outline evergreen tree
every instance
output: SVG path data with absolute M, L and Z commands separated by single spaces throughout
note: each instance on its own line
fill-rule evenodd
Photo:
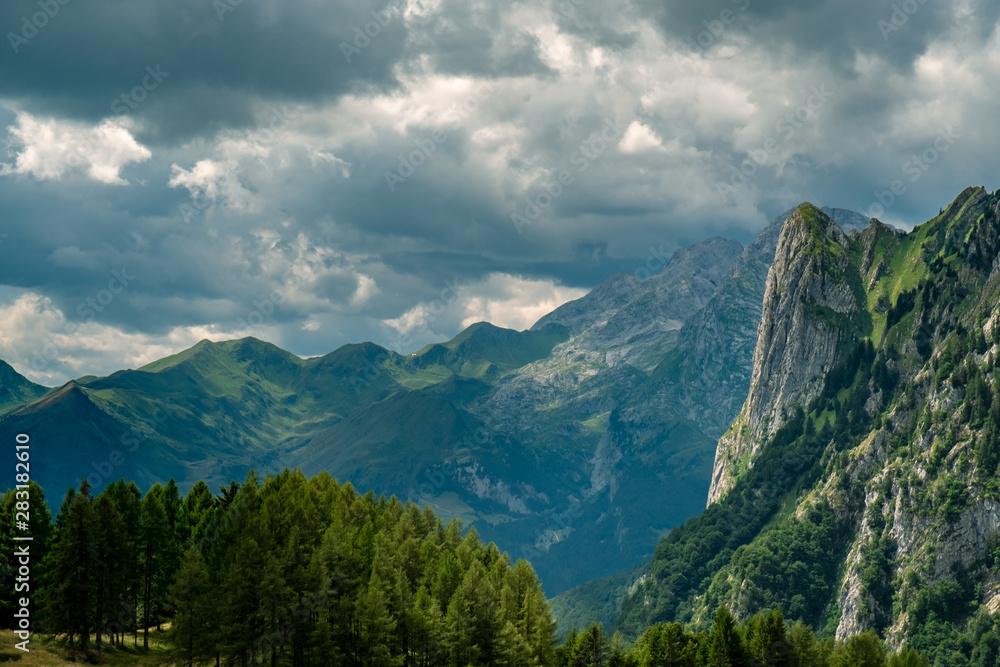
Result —
M 570 664 L 574 667 L 604 667 L 610 656 L 610 646 L 602 625 L 591 622 L 587 630 L 578 635 L 570 658 Z
M 750 657 L 759 664 L 776 667 L 789 667 L 791 660 L 786 635 L 785 623 L 780 610 L 773 610 L 765 614 L 763 612 L 756 615 L 748 622 L 746 643 Z
M 880 639 L 874 632 L 869 631 L 849 637 L 843 644 L 839 644 L 835 649 L 830 661 L 831 667 L 885 667 L 887 662 L 884 648 Z
M 172 662 L 179 664 L 258 664 L 451 667 L 555 667 L 557 655 L 568 660 L 577 648 L 582 665 L 634 665 L 619 639 L 612 651 L 601 627 L 571 637 L 569 647 L 554 648 L 555 624 L 536 575 L 526 561 L 514 563 L 493 544 L 483 544 L 473 530 L 463 537 L 458 521 L 444 527 L 434 514 L 393 498 L 359 496 L 349 484 L 341 486 L 325 474 L 307 480 L 301 473 L 287 471 L 259 482 L 252 470 L 242 485 L 233 485 L 219 502 L 198 484 L 181 500 L 175 485 L 153 486 L 144 496 L 134 484 L 115 481 L 94 501 L 86 484 L 68 492 L 55 522 L 54 546 L 40 568 L 46 630 L 65 635 L 71 646 L 87 650 L 92 632 L 100 643 L 122 644 L 130 627 L 138 638 L 137 613 L 142 615 L 144 647 L 149 648 L 149 626 L 171 619 Z M 8 496 L 0 498 L 0 516 L 11 507 Z M 0 547 L 11 541 L 8 528 Z M 176 552 L 185 549 L 176 566 Z
M 140 537 L 141 509 L 142 493 L 133 482 L 127 483 L 122 479 L 110 484 L 103 492 L 114 504 L 122 521 L 122 540 L 117 547 L 116 555 L 121 567 L 125 592 L 113 612 L 113 621 L 107 631 L 118 635 L 119 646 L 123 644 L 126 631 L 131 629 L 133 633 L 133 645 L 137 645 L 138 618 L 139 600 L 141 596 L 142 583 L 139 541 Z
M 714 619 L 712 628 L 709 637 L 708 667 L 743 667 L 746 663 L 743 643 L 736 626 L 735 621 L 727 608 L 723 606 L 718 609 Z
M 799 619 L 789 630 L 788 635 L 790 666 L 795 667 L 809 667 L 813 665 L 826 665 L 826 657 L 822 647 L 817 641 L 811 629 Z
M 94 575 L 95 581 L 95 597 L 96 643 L 98 650 L 102 650 L 102 643 L 105 632 L 113 635 L 109 638 L 114 644 L 115 621 L 119 611 L 120 601 L 126 596 L 126 578 L 125 565 L 118 552 L 125 539 L 123 520 L 115 504 L 106 493 L 102 493 L 93 504 L 96 522 L 95 539 L 96 554 Z
M 214 655 L 214 644 L 211 640 L 211 621 L 215 613 L 210 596 L 211 588 L 205 563 L 198 549 L 193 547 L 187 550 L 178 571 L 176 579 L 170 590 L 169 598 L 173 613 L 171 633 L 173 642 L 176 648 L 174 658 L 178 664 L 191 667 L 207 660 Z
M 206 483 L 202 481 L 198 481 L 185 496 L 181 508 L 181 518 L 177 530 L 178 538 L 185 547 L 202 538 L 204 532 L 211 521 L 216 505 L 216 501 Z
M 92 505 L 89 482 L 85 479 L 81 484 L 79 495 L 72 488 L 67 494 L 61 508 L 55 545 L 42 567 L 47 572 L 44 596 L 45 617 L 50 631 L 66 634 L 71 648 L 78 639 L 80 650 L 85 651 L 89 648 L 90 634 L 95 625 L 95 583 L 94 574 L 98 567 L 94 542 L 97 522 Z
M 169 535 L 167 519 L 162 500 L 162 487 L 157 484 L 148 491 L 142 502 L 140 521 L 140 538 L 142 577 L 143 637 L 143 647 L 148 650 L 148 634 L 153 615 L 154 608 L 161 606 L 163 590 L 166 546 Z
M 391 646 L 397 623 L 389 611 L 389 599 L 388 584 L 382 580 L 378 573 L 373 573 L 366 590 L 362 591 L 357 603 L 357 613 L 360 643 L 362 648 L 361 663 L 367 667 L 390 667 L 403 664 L 402 656 L 393 653 Z
M 248 664 L 260 658 L 260 639 L 264 636 L 267 625 L 266 611 L 261 603 L 266 565 L 264 554 L 254 538 L 247 535 L 239 539 L 238 547 L 230 552 L 231 557 L 225 564 L 220 595 L 222 602 L 220 613 L 222 621 L 220 649 L 234 664 Z

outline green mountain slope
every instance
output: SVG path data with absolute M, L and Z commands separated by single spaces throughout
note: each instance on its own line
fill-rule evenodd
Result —
M 442 366 L 463 377 L 481 378 L 485 376 L 495 377 L 502 373 L 508 372 L 548 356 L 555 346 L 569 339 L 569 327 L 554 323 L 525 332 L 517 332 L 482 322 L 471 326 L 446 343 L 429 345 L 416 353 L 414 361 L 420 366 Z
M 519 368 L 543 358 L 568 339 L 568 327 L 557 323 L 518 333 L 481 323 L 459 334 L 455 339 L 409 356 L 400 355 L 370 343 L 345 346 L 320 358 L 303 359 L 255 338 L 216 343 L 203 341 L 185 351 L 134 370 L 120 371 L 105 377 L 86 376 L 40 401 L 13 408 L 0 421 L 0 438 L 26 432 L 51 452 L 32 474 L 49 488 L 68 488 L 87 476 L 96 490 L 122 476 L 146 485 L 175 478 L 183 489 L 201 478 L 218 487 L 252 466 L 262 473 L 299 465 L 311 473 L 323 470 L 384 493 L 395 493 L 420 501 L 476 524 L 487 537 L 504 541 L 515 553 L 535 549 L 545 561 L 549 526 L 569 510 L 564 499 L 579 492 L 579 479 L 589 475 L 590 452 L 576 447 L 548 448 L 545 439 L 507 432 L 480 407 L 500 381 Z M 606 573 L 607 563 L 588 557 L 594 551 L 571 549 L 570 558 L 580 569 L 557 566 L 557 554 L 550 556 L 550 573 L 562 571 L 567 583 L 553 576 L 553 587 L 569 585 L 590 576 Z M 607 522 L 584 531 L 595 545 L 614 543 L 614 528 Z M 680 488 L 701 490 L 707 478 L 708 460 L 700 478 Z M 704 460 L 712 444 L 702 437 L 696 443 Z M 649 489 L 663 482 L 655 475 L 635 488 Z M 601 508 L 587 506 L 588 521 L 598 521 Z M 679 448 L 693 446 L 685 438 Z
M 991 621 L 983 618 L 1000 607 L 996 543 L 1000 543 L 1000 507 L 997 494 L 1000 457 L 1000 350 L 998 253 L 1000 249 L 1000 196 L 970 187 L 935 218 L 904 235 L 879 224 L 844 238 L 810 205 L 798 208 L 796 225 L 786 225 L 769 275 L 754 361 L 754 382 L 741 413 L 719 445 L 710 506 L 660 543 L 646 579 L 624 600 L 617 627 L 632 635 L 653 622 L 679 621 L 703 628 L 722 603 L 742 618 L 768 606 L 841 638 L 873 628 L 896 646 L 907 643 L 945 664 L 960 664 L 984 653 L 960 633 Z
M 31 423 L 34 438 L 52 441 L 67 465 L 38 471 L 46 486 L 64 487 L 89 474 L 96 489 L 122 475 L 146 484 L 174 477 L 184 489 L 199 478 L 220 486 L 252 466 L 262 473 L 298 465 L 311 474 L 323 469 L 375 491 L 403 495 L 474 523 L 483 536 L 532 561 L 550 593 L 650 560 L 657 539 L 700 510 L 710 481 L 716 439 L 736 414 L 747 390 L 753 347 L 744 340 L 730 344 L 730 333 L 756 329 L 766 268 L 773 258 L 779 220 L 751 247 L 717 238 L 676 251 L 659 273 L 613 277 L 583 298 L 559 308 L 524 333 L 479 323 L 450 340 L 404 356 L 370 343 L 345 346 L 320 358 L 302 359 L 258 339 L 202 343 L 142 368 L 78 380 L 83 407 L 100 429 L 86 432 L 80 446 L 46 418 Z M 15 409 L 0 422 L 0 438 L 26 426 L 26 413 Z M 724 386 L 692 380 L 732 366 L 739 369 Z M 111 471 L 102 464 L 112 452 L 110 442 L 128 449 Z M 697 337 L 694 321 L 716 323 L 714 336 Z M 673 368 L 663 360 L 678 349 Z
M 40 398 L 50 391 L 49 388 L 31 382 L 15 371 L 9 364 L 0 359 L 0 415 Z

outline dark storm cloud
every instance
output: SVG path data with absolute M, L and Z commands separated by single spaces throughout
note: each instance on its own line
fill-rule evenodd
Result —
M 853 69 L 855 57 L 859 52 L 876 52 L 899 69 L 907 69 L 924 50 L 931 39 L 946 32 L 955 23 L 954 4 L 924 0 L 910 0 L 896 2 L 860 0 L 813 0 L 806 2 L 791 0 L 709 0 L 705 2 L 636 0 L 636 5 L 642 13 L 652 18 L 664 33 L 699 51 L 716 47 L 735 35 L 743 35 L 755 45 L 794 57 L 804 56 L 824 60 L 849 75 Z M 978 3 L 975 8 L 983 36 L 988 35 L 1000 12 L 995 3 Z
M 124 111 L 149 121 L 148 136 L 167 142 L 251 123 L 256 99 L 321 102 L 360 87 L 382 89 L 396 85 L 392 67 L 404 52 L 406 29 L 401 15 L 377 0 L 316 2 L 303 1 L 157 0 L 140 3 L 117 0 L 79 0 L 62 5 L 53 0 L 59 10 L 26 44 L 8 37 L 0 53 L 0 75 L 4 82 L 4 95 L 37 112 L 94 121 Z M 0 26 L 15 35 L 34 34 L 24 28 L 24 19 L 39 12 L 38 2 L 14 0 L 0 5 Z M 359 31 L 374 20 L 372 12 L 384 16 L 385 26 L 377 25 L 363 50 L 345 55 L 342 44 L 353 46 Z M 145 82 L 160 84 L 133 108 L 120 98 Z M 147 67 L 160 68 L 162 81 L 150 79 Z
M 405 0 L 315 3 L 308 0 L 214 0 L 155 0 L 139 4 L 120 0 L 91 0 L 60 5 L 59 0 L 44 0 L 59 11 L 38 28 L 31 27 L 31 17 L 41 11 L 37 2 L 16 0 L 0 5 L 0 26 L 9 33 L 0 54 L 0 72 L 6 97 L 38 113 L 95 121 L 110 115 L 131 115 L 144 121 L 137 137 L 146 142 L 174 144 L 196 135 L 208 136 L 222 129 L 252 126 L 260 103 L 323 103 L 348 93 L 369 94 L 397 88 L 395 66 L 427 53 L 439 71 L 475 75 L 547 75 L 548 70 L 538 57 L 536 39 L 516 28 L 495 33 L 505 4 L 451 2 L 429 16 L 405 19 Z
M 537 39 L 524 29 L 531 27 L 526 25 L 502 29 L 506 15 L 517 6 L 497 0 L 443 0 L 434 12 L 411 22 L 413 33 L 413 52 L 428 54 L 435 70 L 445 74 L 482 76 L 489 77 L 502 76 L 551 75 L 551 71 L 539 57 Z
M 262 321 L 252 332 L 304 354 L 321 354 L 347 341 L 372 340 L 389 346 L 449 283 L 463 286 L 456 306 L 422 328 L 417 343 L 455 334 L 466 319 L 491 310 L 464 306 L 526 293 L 544 304 L 561 288 L 588 288 L 617 272 L 633 270 L 652 247 L 668 251 L 716 234 L 748 242 L 768 219 L 803 200 L 864 211 L 899 179 L 908 187 L 884 212 L 888 222 L 921 223 L 970 183 L 995 187 L 995 142 L 982 129 L 994 126 L 1000 87 L 989 53 L 996 46 L 997 3 L 717 0 L 707 2 L 558 0 L 509 3 L 412 0 L 405 15 L 382 3 L 245 0 L 241 3 L 197 1 L 42 0 L 60 8 L 26 43 L 0 44 L 0 125 L 11 128 L 7 156 L 0 155 L 0 287 L 5 295 L 34 293 L 50 301 L 3 311 L 38 325 L 0 357 L 31 353 L 32 337 L 61 326 L 52 308 L 79 322 L 80 308 L 124 268 L 134 279 L 93 322 L 167 349 L 212 332 L 230 332 L 257 312 Z M 48 171 L 60 148 L 43 130 L 86 131 L 110 117 L 140 143 L 112 156 L 109 172 L 91 173 L 82 168 Z M 511 219 L 540 198 L 563 169 L 574 177 L 532 223 L 519 229 Z M 0 31 L 18 34 L 40 5 L 18 0 L 0 6 Z M 906 163 L 929 149 L 943 127 L 959 135 L 913 182 Z M 723 198 L 718 188 L 772 137 L 778 148 Z M 807 103 L 817 86 L 830 91 L 829 99 L 807 113 L 790 134 L 781 125 Z M 579 155 L 608 122 L 617 124 L 616 137 L 586 160 Z M 115 364 L 113 350 L 92 356 L 97 365 Z M 110 331 L 99 329 L 79 338 L 88 344 Z M 293 116 L 272 129 L 275 111 Z M 228 184 L 216 179 L 235 166 Z

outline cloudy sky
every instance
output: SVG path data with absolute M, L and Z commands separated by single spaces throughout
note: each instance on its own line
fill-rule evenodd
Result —
M 1000 4 L 993 1 L 875 0 L 527 0 L 375 0 L 5 0 L 0 6 L 0 134 L 0 357 L 35 381 L 56 386 L 71 377 L 136 366 L 207 339 L 255 335 L 304 356 L 322 354 L 348 342 L 371 340 L 406 353 L 482 319 L 518 329 L 617 272 L 634 270 L 654 248 L 672 249 L 716 235 L 747 241 L 773 216 L 803 200 L 857 210 L 906 227 L 929 218 L 969 184 L 996 189 L 997 111 L 1000 107 Z

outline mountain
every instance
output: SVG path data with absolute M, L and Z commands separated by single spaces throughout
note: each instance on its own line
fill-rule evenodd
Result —
M 16 402 L 0 422 L 0 438 L 29 431 L 34 442 L 46 442 L 58 463 L 39 467 L 35 478 L 58 495 L 88 476 L 95 490 L 122 476 L 144 486 L 173 477 L 183 490 L 201 478 L 218 487 L 254 466 L 261 472 L 299 466 L 309 475 L 324 469 L 359 486 L 416 500 L 475 525 L 481 536 L 533 561 L 550 593 L 649 559 L 657 537 L 698 511 L 710 478 L 715 439 L 684 414 L 653 414 L 649 432 L 623 453 L 615 443 L 637 423 L 620 421 L 616 410 L 628 401 L 640 406 L 662 357 L 676 346 L 684 323 L 708 303 L 743 250 L 739 242 L 711 239 L 675 252 L 655 276 L 647 268 L 611 278 L 584 297 L 544 317 L 528 331 L 515 332 L 484 323 L 474 324 L 451 340 L 403 356 L 370 343 L 345 346 L 322 357 L 303 359 L 255 338 L 214 343 L 207 341 L 138 369 L 80 378 L 41 400 Z M 650 500 L 667 499 L 673 509 L 663 513 Z
M 872 629 L 896 646 L 907 644 L 942 664 L 995 664 L 997 653 L 987 632 L 1000 605 L 1000 507 L 998 503 L 1000 439 L 1000 195 L 969 187 L 936 217 L 905 234 L 878 222 L 847 234 L 827 215 L 808 203 L 797 207 L 784 225 L 767 281 L 753 362 L 753 380 L 739 415 L 719 442 L 708 508 L 662 539 L 648 569 L 624 597 L 616 627 L 632 637 L 654 622 L 676 621 L 706 628 L 717 606 L 726 605 L 741 619 L 769 606 L 839 639 Z
M 713 502 L 732 486 L 733 473 L 755 456 L 764 440 L 773 435 L 786 419 L 791 406 L 807 403 L 819 393 L 826 373 L 862 324 L 858 320 L 865 307 L 859 273 L 852 271 L 848 237 L 834 221 L 812 205 L 804 204 L 796 209 L 785 223 L 768 276 L 762 309 L 765 314 L 758 329 L 749 393 L 740 415 L 720 441 L 708 503 Z M 892 234 L 881 223 L 875 222 L 866 234 Z
M 739 413 L 751 385 L 754 353 L 768 273 L 775 256 L 781 231 L 794 209 L 773 219 L 738 256 L 718 282 L 718 287 L 705 304 L 686 320 L 678 331 L 675 346 L 665 354 L 642 383 L 637 383 L 633 391 L 623 394 L 609 421 L 605 450 L 620 453 L 624 460 L 633 460 L 649 443 L 672 439 L 669 425 L 678 421 L 693 425 L 705 439 L 717 442 Z M 614 590 L 599 590 L 601 586 L 588 582 L 553 600 L 553 608 L 562 628 L 570 627 L 569 620 L 588 617 L 607 618 L 606 601 L 615 595 Z M 700 481 L 711 477 L 712 454 L 705 454 L 699 444 L 691 473 L 707 490 L 699 493 L 690 488 L 659 487 L 659 507 L 669 509 L 652 511 L 676 516 L 675 508 L 681 508 L 691 516 L 700 513 L 710 482 Z M 849 229 L 856 230 L 869 220 L 859 214 L 842 209 L 822 208 L 824 212 Z M 632 485 L 623 474 L 618 481 L 619 488 Z M 630 586 L 641 576 L 622 575 Z M 613 586 L 617 591 L 623 585 L 618 578 Z M 681 524 L 671 520 L 666 529 Z M 639 561 L 633 560 L 622 563 L 627 567 Z M 635 552 L 652 555 L 648 549 Z
M 253 466 L 260 472 L 298 466 L 310 475 L 324 469 L 361 487 L 416 500 L 475 525 L 481 536 L 503 545 L 513 556 L 529 558 L 551 594 L 650 560 L 658 538 L 701 510 L 710 481 L 717 440 L 737 413 L 746 394 L 765 278 L 783 221 L 775 220 L 749 247 L 717 237 L 675 252 L 668 258 L 655 251 L 635 272 L 612 277 L 580 299 L 560 307 L 522 333 L 478 322 L 449 340 L 404 356 L 370 343 L 345 346 L 319 358 L 303 359 L 255 338 L 215 343 L 208 341 L 135 370 L 123 370 L 102 378 L 87 376 L 57 390 L 57 401 L 16 406 L 0 423 L 0 438 L 31 427 L 33 440 L 51 442 L 62 463 L 40 468 L 37 479 L 58 494 L 87 475 L 95 489 L 122 476 L 146 486 L 173 476 L 183 490 L 199 478 L 220 486 Z M 89 424 L 79 435 L 70 432 L 77 421 Z
M 48 393 L 49 388 L 33 383 L 15 371 L 9 364 L 0 359 L 0 415 L 38 399 Z

